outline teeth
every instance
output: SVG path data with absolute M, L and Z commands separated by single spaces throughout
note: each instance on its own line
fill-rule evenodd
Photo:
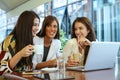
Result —
M 50 32 L 50 34 L 54 34 L 54 32 Z
M 35 32 L 37 31 L 33 32 L 35 34 L 38 32 Z

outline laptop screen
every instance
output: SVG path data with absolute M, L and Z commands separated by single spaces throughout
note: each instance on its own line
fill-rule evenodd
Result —
M 114 66 L 115 61 L 117 54 L 119 50 L 120 44 L 120 42 L 92 42 L 89 50 L 85 66 L 85 70 L 96 70 L 100 69 L 113 68 Z

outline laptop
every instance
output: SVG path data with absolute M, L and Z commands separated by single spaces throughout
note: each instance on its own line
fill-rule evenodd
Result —
M 79 66 L 71 67 L 67 67 L 68 70 L 71 70 L 84 71 L 98 70 L 105 69 L 109 69 L 114 67 L 115 62 L 117 54 L 119 51 L 120 46 L 120 42 L 92 42 L 89 50 L 85 66 Z

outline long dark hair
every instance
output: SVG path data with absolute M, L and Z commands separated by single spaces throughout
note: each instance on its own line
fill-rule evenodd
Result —
M 88 18 L 84 17 L 77 17 L 73 23 L 72 28 L 72 29 L 71 33 L 72 31 L 71 36 L 73 38 L 77 38 L 77 36 L 75 34 L 75 23 L 78 22 L 82 23 L 84 26 L 85 24 L 85 26 L 90 32 L 89 33 L 86 37 L 87 39 L 91 41 L 95 41 L 96 39 L 94 28 L 93 24 L 91 22 Z M 84 64 L 85 64 L 88 53 L 89 49 L 90 46 L 87 46 L 85 50 L 85 55 Z
M 34 23 L 34 19 L 37 18 L 38 18 L 40 22 L 40 18 L 39 17 L 35 12 L 31 11 L 24 11 L 19 17 L 16 24 L 14 29 L 13 30 L 10 34 L 10 35 L 13 34 L 16 42 L 15 49 L 15 53 L 16 53 L 29 44 L 33 44 L 33 43 L 32 28 Z M 19 62 L 17 66 L 21 66 L 23 64 L 28 64 L 28 61 L 27 63 L 26 61 L 26 57 L 24 58 L 22 58 Z M 29 62 L 32 62 L 32 56 L 29 57 L 30 61 Z
M 59 33 L 59 23 L 56 17 L 49 15 L 46 17 L 45 18 L 42 24 L 42 28 L 38 34 L 36 34 L 40 37 L 44 37 L 46 34 L 46 27 L 50 25 L 54 20 L 57 22 L 57 29 L 58 29 L 56 34 L 54 38 L 55 39 L 59 39 L 60 34 Z

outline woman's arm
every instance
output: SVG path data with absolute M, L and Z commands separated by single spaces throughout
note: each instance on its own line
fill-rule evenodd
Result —
M 56 67 L 57 63 L 56 59 L 52 59 L 54 60 L 50 60 L 43 62 L 37 64 L 35 69 L 39 69 L 47 67 Z
M 71 41 L 72 40 L 68 40 L 66 44 L 63 48 L 63 53 L 66 63 L 68 60 L 68 56 L 71 56 L 72 50 L 72 46 L 73 48 Z
M 74 50 L 76 53 L 77 50 L 77 46 L 76 39 L 73 39 L 69 40 L 66 44 L 63 49 L 64 56 L 66 61 L 66 65 L 67 67 L 71 66 L 75 66 L 79 64 L 79 61 L 75 61 L 73 58 L 73 57 L 72 55 Z M 74 45 L 73 46 L 73 44 L 74 44 Z
M 28 46 L 24 48 L 20 51 L 17 53 L 15 53 L 17 54 L 12 57 L 12 54 L 6 49 L 2 49 L 3 44 L 2 46 L 1 44 L 0 49 L 1 49 L 0 54 L 0 75 L 3 75 L 1 74 L 12 72 L 12 70 L 20 60 L 22 57 L 26 57 L 32 54 L 34 52 L 30 51 L 27 51 L 28 49 L 32 49 L 32 45 L 31 48 L 29 47 L 31 46 Z M 4 44 L 4 46 L 5 46 L 5 45 Z
M 23 57 L 27 57 L 31 55 L 32 55 L 33 51 L 33 46 L 31 45 L 29 45 L 25 47 L 17 53 L 15 53 L 17 54 L 13 56 L 10 60 L 10 67 L 13 69 L 16 65 L 21 59 Z

